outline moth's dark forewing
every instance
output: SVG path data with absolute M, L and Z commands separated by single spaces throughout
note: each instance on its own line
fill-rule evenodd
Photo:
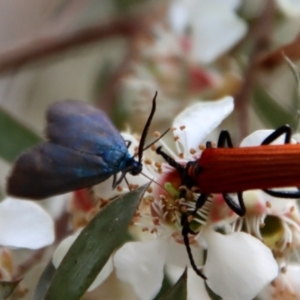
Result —
M 40 199 L 68 192 L 73 190 L 90 187 L 107 179 L 113 174 L 118 172 L 113 165 L 107 163 L 105 159 L 101 156 L 79 152 L 72 149 L 51 143 L 42 143 L 30 150 L 22 154 L 17 160 L 8 178 L 7 187 L 8 194 L 18 197 L 32 199 Z M 119 151 L 114 151 L 114 156 L 116 161 L 122 161 L 124 154 Z
M 84 152 L 100 155 L 116 148 L 122 152 L 127 153 L 125 141 L 109 119 L 102 111 L 97 109 L 82 102 L 74 100 L 67 100 L 62 102 L 58 102 L 49 107 L 47 114 L 47 121 L 46 134 L 50 142 Z M 116 165 L 116 161 L 110 161 L 110 163 Z M 113 159 L 113 157 L 109 157 L 109 159 Z

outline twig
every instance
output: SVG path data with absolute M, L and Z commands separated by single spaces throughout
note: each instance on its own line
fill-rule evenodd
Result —
M 295 39 L 294 41 L 279 48 L 272 52 L 265 55 L 260 59 L 259 63 L 260 67 L 268 69 L 271 69 L 285 62 L 284 56 L 288 57 L 291 61 L 296 61 L 300 59 L 300 33 Z
M 19 44 L 13 47 L 8 48 L 0 52 L 0 73 L 36 60 L 48 57 L 76 46 L 81 46 L 111 37 L 122 36 L 133 36 L 143 28 L 143 17 L 137 17 L 127 16 L 127 18 L 117 18 L 108 22 L 99 24 L 72 32 L 63 32 L 36 37 Z
M 268 0 L 265 5 L 264 11 L 263 11 L 258 19 L 254 23 L 248 34 L 248 39 L 251 38 L 254 42 L 252 50 L 244 76 L 244 82 L 239 92 L 235 97 L 235 101 L 236 107 L 238 114 L 239 134 L 239 140 L 242 140 L 249 132 L 248 125 L 249 127 L 249 120 L 248 109 L 252 93 L 253 88 L 259 68 L 258 59 L 269 45 L 270 32 L 272 31 L 275 12 L 275 9 L 273 0 Z

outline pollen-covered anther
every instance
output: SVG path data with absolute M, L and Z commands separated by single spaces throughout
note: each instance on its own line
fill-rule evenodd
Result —
M 197 186 L 193 186 L 191 189 L 191 192 L 194 193 L 195 193 L 199 192 L 199 188 Z
M 118 185 L 116 189 L 117 189 L 118 192 L 122 192 L 123 190 L 122 186 Z
M 181 211 L 182 213 L 186 213 L 187 211 L 187 207 L 184 205 L 181 206 Z
M 184 131 L 183 130 L 187 127 L 184 125 L 183 125 L 181 127 L 180 125 L 180 130 Z
M 162 168 L 158 168 L 160 169 L 157 169 L 158 174 L 162 174 L 163 173 Z
M 187 220 L 189 223 L 193 221 L 194 220 L 194 216 L 190 215 L 189 215 L 187 219 Z
M 295 206 L 291 206 L 290 211 L 290 213 L 293 213 L 295 210 Z
M 197 151 L 193 148 L 190 149 L 190 154 L 194 155 L 196 152 Z
M 147 191 L 148 193 L 152 193 L 153 192 L 153 188 L 151 186 L 147 188 Z
M 202 144 L 198 146 L 198 149 L 202 151 L 206 149 L 206 146 Z
M 157 233 L 157 229 L 155 228 L 154 228 L 149 232 L 152 234 Z
M 159 217 L 154 217 L 152 220 L 154 224 L 155 225 L 159 225 L 160 223 L 159 221 Z
M 146 196 L 144 199 L 144 202 L 147 204 L 153 203 L 154 201 L 154 197 L 149 195 L 150 196 Z
M 155 167 L 160 168 L 162 167 L 162 164 L 159 162 L 155 162 Z
M 174 238 L 176 238 L 178 236 L 177 232 L 174 232 L 170 235 Z
M 182 159 L 184 159 L 184 153 L 180 153 L 178 156 Z
M 178 220 L 174 217 L 170 220 L 172 221 L 170 222 L 175 224 L 177 221 Z
M 277 285 L 276 280 L 273 280 L 270 284 L 271 286 L 275 288 L 276 286 L 277 288 Z
M 153 135 L 154 137 L 159 138 L 161 136 L 160 132 L 156 131 L 153 133 Z
M 141 216 L 142 215 L 138 212 L 136 212 L 134 216 L 134 218 L 140 218 Z
M 284 274 L 287 272 L 287 267 L 285 266 L 286 267 L 281 267 L 280 272 Z
M 166 196 L 164 195 L 159 195 L 159 199 L 162 201 L 166 201 Z
M 267 208 L 271 208 L 272 206 L 270 202 L 268 201 L 266 201 L 266 206 Z
M 150 165 L 152 164 L 152 162 L 149 158 L 145 158 L 144 161 L 145 164 Z
M 142 227 L 142 232 L 146 232 L 149 231 L 149 228 L 145 227 L 143 229 Z
M 176 206 L 179 206 L 181 204 L 182 200 L 182 199 L 176 199 L 174 202 Z M 184 200 L 185 199 L 183 199 L 183 200 Z
M 290 248 L 291 247 L 291 243 L 289 242 L 287 242 L 286 245 L 287 248 Z
M 184 185 L 183 185 L 179 187 L 178 190 L 179 192 L 183 191 L 187 191 L 187 187 Z
M 154 144 L 153 145 L 152 144 L 150 148 L 152 151 L 156 151 L 156 145 Z
M 179 136 L 174 136 L 174 140 L 176 143 L 179 139 Z

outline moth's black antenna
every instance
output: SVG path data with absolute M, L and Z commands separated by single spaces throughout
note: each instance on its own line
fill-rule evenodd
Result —
M 143 153 L 144 149 L 143 149 L 145 142 L 149 129 L 150 125 L 156 109 L 156 104 L 157 92 L 156 90 L 154 97 L 152 101 L 152 108 L 150 114 L 146 123 L 143 130 L 140 141 L 138 152 L 138 161 L 141 162 L 142 160 Z

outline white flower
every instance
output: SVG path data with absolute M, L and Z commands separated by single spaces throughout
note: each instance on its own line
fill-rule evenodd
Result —
M 176 32 L 182 34 L 187 27 L 191 26 L 191 33 L 193 41 L 193 47 L 192 51 L 195 58 L 202 63 L 210 63 L 230 49 L 233 46 L 245 35 L 247 28 L 246 24 L 235 12 L 241 1 L 237 0 L 224 1 L 216 0 L 177 0 L 172 3 L 170 8 L 169 17 L 171 25 Z
M 160 289 L 162 283 L 163 275 L 164 265 L 174 265 L 181 268 L 181 270 L 190 265 L 181 234 L 181 213 L 180 206 L 176 199 L 178 199 L 178 191 L 176 191 L 176 185 L 171 178 L 170 182 L 175 186 L 165 186 L 165 190 L 153 184 L 153 198 L 150 203 L 152 222 L 147 221 L 147 216 L 142 214 L 138 221 L 143 230 L 147 230 L 157 236 L 151 240 L 140 242 L 131 242 L 126 244 L 117 251 L 114 257 L 114 263 L 117 275 L 119 279 L 131 284 L 139 298 L 143 300 L 152 299 Z M 187 161 L 195 158 L 196 154 L 191 154 L 189 149 L 194 148 L 199 150 L 198 147 L 207 135 L 209 133 L 219 125 L 222 120 L 233 110 L 233 99 L 230 97 L 226 97 L 218 101 L 202 103 L 198 103 L 188 108 L 176 117 L 173 124 L 173 132 L 176 143 L 177 151 L 179 156 L 172 152 L 162 140 L 158 141 L 164 146 L 164 150 L 168 150 L 177 161 Z M 158 172 L 157 181 L 162 184 L 170 179 L 170 167 L 154 163 L 153 166 Z M 190 236 L 190 242 L 194 258 L 196 262 L 201 264 L 201 244 L 197 241 L 195 236 Z M 195 201 L 189 203 L 185 203 L 190 210 L 194 209 Z M 198 223 L 204 224 L 199 218 Z M 174 191 L 174 196 L 170 196 Z M 167 173 L 163 172 L 165 168 Z
M 30 201 L 14 199 L 15 198 L 7 198 L 2 202 L 0 204 L 0 245 L 4 246 L 13 247 L 35 249 L 41 248 L 54 242 L 54 224 L 52 219 L 48 213 L 36 203 Z
M 298 0 L 276 0 L 277 4 L 279 8 L 286 16 L 291 18 L 295 18 L 300 16 L 300 1 Z

